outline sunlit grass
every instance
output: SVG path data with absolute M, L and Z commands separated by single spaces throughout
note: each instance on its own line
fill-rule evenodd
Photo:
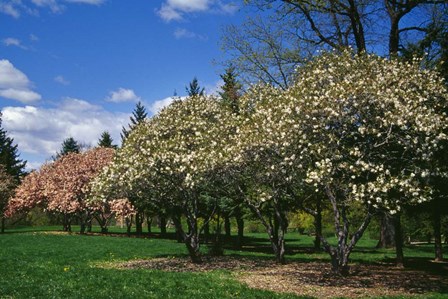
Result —
M 127 238 L 124 230 L 118 227 L 111 227 L 112 236 L 70 234 L 61 232 L 61 227 L 41 227 L 35 228 L 23 227 L 12 230 L 0 236 L 0 298 L 159 298 L 298 298 L 291 295 L 251 289 L 240 283 L 229 272 L 215 271 L 204 273 L 178 273 L 147 269 L 118 269 L 114 265 L 125 261 L 177 256 L 187 256 L 185 245 L 173 239 L 161 239 L 156 229 L 151 238 Z M 287 261 L 329 261 L 328 253 L 312 251 L 313 237 L 289 233 L 287 239 Z M 245 241 L 246 246 L 241 250 L 235 249 L 232 243 L 224 248 L 226 255 L 273 259 L 272 251 L 265 234 L 248 234 Z M 352 263 L 372 263 L 388 261 L 394 258 L 394 251 L 389 249 L 375 249 L 375 240 L 364 239 L 352 255 Z M 407 246 L 404 253 L 407 258 L 420 258 L 431 259 L 433 255 L 433 245 Z M 435 294 L 433 298 L 447 296 L 443 294 Z M 202 246 L 203 253 L 207 251 L 207 246 Z M 99 233 L 99 228 L 95 227 L 94 231 Z M 448 255 L 446 246 L 444 254 Z

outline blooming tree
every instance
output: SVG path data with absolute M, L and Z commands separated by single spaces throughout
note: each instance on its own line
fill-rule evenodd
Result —
M 431 162 L 441 142 L 446 140 L 447 119 L 443 112 L 447 105 L 447 93 L 442 80 L 436 73 L 420 69 L 418 61 L 404 63 L 363 54 L 358 56 L 345 51 L 340 56 L 332 53 L 322 55 L 298 70 L 298 78 L 291 88 L 280 94 L 276 91 L 270 91 L 259 96 L 258 102 L 275 102 L 275 104 L 255 105 L 255 117 L 261 117 L 266 125 L 261 129 L 254 126 L 247 132 L 255 138 L 252 130 L 263 130 L 265 147 L 272 151 L 271 155 L 284 161 L 271 165 L 271 169 L 288 175 L 287 167 L 291 167 L 293 176 L 286 176 L 286 181 L 297 179 L 298 186 L 325 195 L 333 212 L 337 245 L 333 246 L 321 235 L 324 247 L 331 257 L 334 271 L 347 274 L 350 253 L 367 227 L 373 214 L 381 208 L 393 213 L 398 213 L 404 204 L 420 203 L 430 199 L 431 188 L 425 183 L 430 176 L 440 175 L 441 169 L 431 167 Z M 365 210 L 364 219 L 359 228 L 351 232 L 349 217 L 350 209 Z M 300 188 L 287 188 L 287 192 L 290 196 L 304 199 L 296 193 Z M 253 144 L 260 147 L 260 141 L 253 140 Z
M 123 197 L 127 198 L 161 203 L 172 211 L 174 222 L 178 231 L 182 236 L 193 262 L 200 262 L 199 246 L 199 235 L 202 229 L 199 225 L 200 209 L 205 182 L 209 182 L 213 177 L 212 170 L 229 156 L 230 152 L 223 146 L 232 135 L 231 128 L 225 120 L 229 114 L 215 98 L 196 95 L 182 101 L 176 101 L 145 123 L 138 126 L 131 132 L 124 146 L 119 152 L 114 162 L 100 177 L 93 186 L 99 197 L 105 200 Z M 189 232 L 184 232 L 180 220 L 180 212 L 186 217 Z M 204 218 L 204 223 L 209 222 L 212 212 Z
M 102 169 L 106 165 L 112 160 L 115 150 L 108 148 L 96 148 L 83 153 L 69 153 L 52 163 L 44 165 L 39 171 L 33 172 L 27 176 L 19 187 L 14 197 L 10 202 L 8 209 L 8 216 L 18 211 L 26 211 L 35 206 L 40 205 L 44 206 L 48 211 L 60 213 L 64 215 L 64 230 L 70 230 L 70 218 L 74 216 L 79 216 L 81 223 L 81 232 L 84 232 L 86 223 L 98 207 L 88 205 L 86 200 L 90 193 L 90 182 Z

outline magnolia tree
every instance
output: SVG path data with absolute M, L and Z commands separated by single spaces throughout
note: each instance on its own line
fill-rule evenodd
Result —
M 301 184 L 303 178 L 298 167 L 301 163 L 301 158 L 299 154 L 303 151 L 304 145 L 293 140 L 298 137 L 293 134 L 298 131 L 296 118 L 301 121 L 300 117 L 293 118 L 290 114 L 285 113 L 285 109 L 294 110 L 294 104 L 287 98 L 282 97 L 283 91 L 267 86 L 254 86 L 241 100 L 240 115 L 238 123 L 238 132 L 236 141 L 228 145 L 235 156 L 227 169 L 230 182 L 228 188 L 239 190 L 240 197 L 262 223 L 266 230 L 278 263 L 285 263 L 285 235 L 288 225 L 287 212 L 296 208 L 296 203 L 287 191 Z
M 442 141 L 446 139 L 447 118 L 443 112 L 447 105 L 447 93 L 442 80 L 436 73 L 420 69 L 418 61 L 404 63 L 367 55 L 355 55 L 345 52 L 340 55 L 324 54 L 298 70 L 298 78 L 293 86 L 284 92 L 266 89 L 252 105 L 255 114 L 245 122 L 255 122 L 241 138 L 249 141 L 243 147 L 250 148 L 250 144 L 261 148 L 280 161 L 275 165 L 268 159 L 272 173 L 265 176 L 272 176 L 274 172 L 283 173 L 286 182 L 292 181 L 291 187 L 285 184 L 279 188 L 303 204 L 303 189 L 325 195 L 333 212 L 337 245 L 333 246 L 321 235 L 325 250 L 330 254 L 334 271 L 343 274 L 347 273 L 350 254 L 370 222 L 372 215 L 379 209 L 384 209 L 393 214 L 399 212 L 403 205 L 427 201 L 431 196 L 431 190 L 425 182 L 432 176 L 442 175 L 442 169 L 430 167 L 433 156 Z M 364 210 L 364 218 L 360 226 L 352 232 L 349 219 L 351 209 Z M 260 196 L 260 202 L 267 199 Z
M 213 208 L 206 217 L 200 212 L 201 201 L 208 197 L 204 195 L 204 188 L 213 178 L 213 169 L 223 161 L 227 159 L 230 153 L 223 145 L 233 136 L 230 123 L 226 120 L 230 115 L 216 99 L 199 95 L 190 97 L 183 101 L 176 101 L 145 123 L 141 124 L 133 130 L 111 166 L 107 168 L 94 184 L 97 200 L 105 201 L 121 197 L 148 202 L 170 210 L 178 233 L 182 236 L 193 262 L 200 262 L 199 243 L 199 235 L 203 228 L 199 226 L 199 216 L 204 218 L 203 224 L 207 224 L 213 214 Z M 181 213 L 185 216 L 189 231 L 184 233 L 180 220 Z
M 87 199 L 90 194 L 90 182 L 112 159 L 116 150 L 108 148 L 96 148 L 83 153 L 70 153 L 64 156 L 52 163 L 44 165 L 39 171 L 36 171 L 27 176 L 19 187 L 14 198 L 10 202 L 7 214 L 11 215 L 15 212 L 28 210 L 37 205 L 43 205 L 48 211 L 60 213 L 64 215 L 64 230 L 70 230 L 70 221 L 71 217 L 75 216 L 79 217 L 81 225 L 81 232 L 85 231 L 86 225 L 96 211 L 100 211 L 103 207 L 88 205 Z

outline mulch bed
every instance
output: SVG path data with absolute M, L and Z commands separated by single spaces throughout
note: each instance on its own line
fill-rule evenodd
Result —
M 285 265 L 279 265 L 270 260 L 227 256 L 221 257 L 210 257 L 206 256 L 203 263 L 193 265 L 187 257 L 159 258 L 121 263 L 117 267 L 124 269 L 132 269 L 141 268 L 175 272 L 203 272 L 217 270 L 225 270 L 234 272 L 235 278 L 253 288 L 265 289 L 277 292 L 285 292 L 320 298 L 332 298 L 337 297 L 358 298 L 388 296 L 411 296 L 431 292 L 448 293 L 448 264 L 440 264 L 439 268 L 447 270 L 447 275 L 434 274 L 421 270 L 400 269 L 388 264 L 380 265 L 367 265 L 359 264 L 351 266 L 351 274 L 346 277 L 332 275 L 329 263 L 315 262 L 290 262 Z

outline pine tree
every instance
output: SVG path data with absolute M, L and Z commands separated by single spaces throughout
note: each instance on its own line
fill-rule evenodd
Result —
M 108 131 L 104 131 L 101 135 L 100 140 L 99 138 L 98 145 L 99 147 L 110 148 L 118 148 L 116 147 L 118 146 L 113 144 L 113 140 L 109 132 Z
M 197 96 L 203 96 L 205 92 L 205 89 L 200 87 L 199 84 L 198 80 L 195 76 L 194 79 L 190 82 L 188 87 L 186 87 L 186 91 L 189 97 Z
M 69 153 L 79 153 L 81 149 L 81 147 L 79 143 L 72 137 L 69 137 L 62 142 L 61 147 L 61 151 L 57 153 L 55 158 L 53 159 L 56 160 L 65 155 Z
M 18 147 L 14 142 L 13 138 L 9 137 L 6 130 L 1 127 L 2 123 L 1 114 L 0 112 L 0 163 L 5 169 L 5 171 L 15 179 L 16 183 L 19 183 L 21 177 L 26 173 L 25 171 L 26 161 L 24 161 L 19 158 Z
M 221 88 L 223 92 L 219 92 L 223 104 L 231 109 L 231 111 L 238 114 L 239 112 L 239 99 L 242 93 L 242 84 L 237 80 L 237 76 L 235 72 L 235 67 L 231 66 L 226 69 L 224 74 L 220 75 L 225 84 Z
M 146 109 L 142 103 L 138 101 L 130 119 L 131 123 L 128 125 L 128 129 L 127 130 L 124 126 L 122 129 L 121 137 L 123 143 L 126 138 L 127 138 L 129 134 L 136 125 L 144 121 L 147 117 L 147 113 Z

